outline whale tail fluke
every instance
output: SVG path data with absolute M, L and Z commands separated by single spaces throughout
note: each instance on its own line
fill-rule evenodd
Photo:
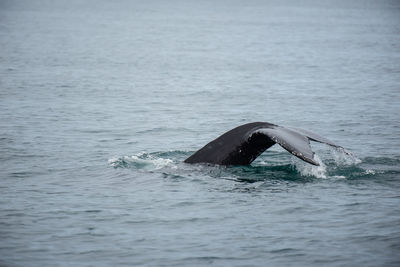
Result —
M 255 122 L 239 126 L 225 133 L 216 139 L 207 144 L 184 161 L 187 163 L 207 163 L 225 165 L 248 165 L 267 149 L 277 143 L 293 155 L 311 164 L 319 166 L 319 164 L 314 158 L 314 153 L 311 148 L 310 141 L 314 141 L 327 144 L 334 147 L 344 149 L 329 140 L 311 132 L 302 129 L 288 128 L 265 122 Z

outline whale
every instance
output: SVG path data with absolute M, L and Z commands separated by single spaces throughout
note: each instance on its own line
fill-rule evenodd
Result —
M 344 149 L 327 139 L 309 131 L 297 128 L 285 127 L 266 122 L 252 122 L 237 127 L 225 133 L 198 150 L 184 161 L 186 163 L 204 163 L 220 165 L 249 165 L 260 155 L 266 150 L 276 144 L 278 144 L 293 155 L 302 160 L 313 165 L 319 166 L 318 161 L 314 157 L 314 153 L 311 148 L 310 141 L 323 143 L 336 148 Z

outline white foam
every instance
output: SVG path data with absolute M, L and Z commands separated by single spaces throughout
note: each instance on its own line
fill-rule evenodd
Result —
M 375 175 L 376 173 L 376 171 L 368 169 L 365 171 L 365 174 L 368 174 L 366 175 L 370 174 Z
M 121 167 L 126 165 L 140 168 L 149 170 L 155 170 L 163 168 L 168 166 L 173 165 L 173 161 L 170 159 L 163 158 L 157 157 L 154 156 L 143 152 L 138 153 L 138 154 L 131 156 L 114 157 L 108 160 L 108 162 L 111 166 L 116 167 Z
M 109 164 L 114 167 L 117 162 L 118 162 L 120 158 L 118 157 L 114 157 L 108 160 L 108 164 Z

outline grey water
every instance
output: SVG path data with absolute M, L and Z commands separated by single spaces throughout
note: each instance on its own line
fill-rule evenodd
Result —
M 227 1 L 123 1 L 46 1 L 0 0 L 0 266 L 368 266 L 400 266 L 400 2 L 395 0 L 313 1 Z M 278 146 L 270 148 L 249 166 L 216 166 L 182 163 L 185 158 L 224 132 L 242 124 L 255 121 L 263 121 L 310 130 L 344 147 L 354 155 L 348 155 L 321 144 L 311 144 L 321 165 L 314 167 L 297 159 Z

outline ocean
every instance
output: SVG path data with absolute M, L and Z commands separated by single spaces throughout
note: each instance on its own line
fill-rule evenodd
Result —
M 128 1 L 84 0 L 57 1 L 1 0 L 0 5 L 0 266 L 380 266 L 400 266 L 400 2 L 395 0 L 307 1 L 216 0 Z M 277 145 L 267 150 L 249 166 L 224 166 L 182 163 L 186 158 L 212 140 L 234 127 L 254 121 L 262 121 L 309 130 L 329 139 L 353 153 L 349 155 L 323 144 L 311 143 L 321 166 L 313 166 L 298 159 Z

